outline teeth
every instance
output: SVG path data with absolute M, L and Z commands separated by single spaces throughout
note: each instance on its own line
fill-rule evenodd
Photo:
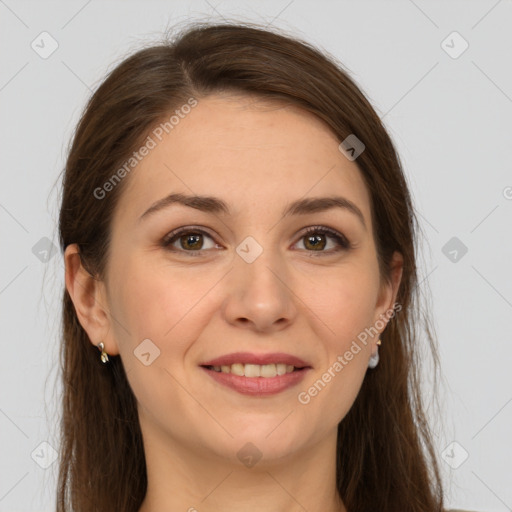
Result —
M 276 365 L 277 375 L 282 375 L 286 373 L 287 371 L 287 365 L 285 364 L 278 364 Z
M 244 368 L 244 375 L 247 377 L 260 377 L 260 372 L 265 367 L 261 366 L 252 364 L 246 364 Z
M 280 375 L 293 372 L 295 368 L 293 365 L 288 365 L 280 363 L 278 364 L 273 364 L 261 365 L 236 363 L 232 365 L 213 366 L 214 371 L 225 373 L 231 373 L 238 376 L 271 378 Z

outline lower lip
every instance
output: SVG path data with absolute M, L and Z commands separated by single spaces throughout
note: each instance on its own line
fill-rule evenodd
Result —
M 204 367 L 200 367 L 204 370 L 216 381 L 242 394 L 256 396 L 267 396 L 276 394 L 294 386 L 303 380 L 310 368 L 306 368 L 279 376 L 266 378 L 262 377 L 251 377 L 239 376 L 229 373 L 218 372 Z

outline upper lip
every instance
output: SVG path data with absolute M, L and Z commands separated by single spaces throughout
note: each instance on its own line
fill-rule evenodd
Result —
M 261 365 L 274 364 L 284 364 L 291 365 L 297 368 L 311 367 L 308 363 L 298 357 L 284 353 L 278 353 L 258 354 L 246 352 L 238 352 L 225 355 L 200 364 L 200 366 L 229 366 L 236 363 Z

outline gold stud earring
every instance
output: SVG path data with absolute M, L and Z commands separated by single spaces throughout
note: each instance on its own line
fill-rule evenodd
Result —
M 109 360 L 107 352 L 104 350 L 104 346 L 103 342 L 100 342 L 97 346 L 101 353 L 100 357 L 102 362 L 106 364 Z

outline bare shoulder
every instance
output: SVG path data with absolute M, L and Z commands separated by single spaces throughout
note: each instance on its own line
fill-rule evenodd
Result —
M 445 512 L 477 512 L 475 511 L 466 510 L 460 509 L 446 509 Z

